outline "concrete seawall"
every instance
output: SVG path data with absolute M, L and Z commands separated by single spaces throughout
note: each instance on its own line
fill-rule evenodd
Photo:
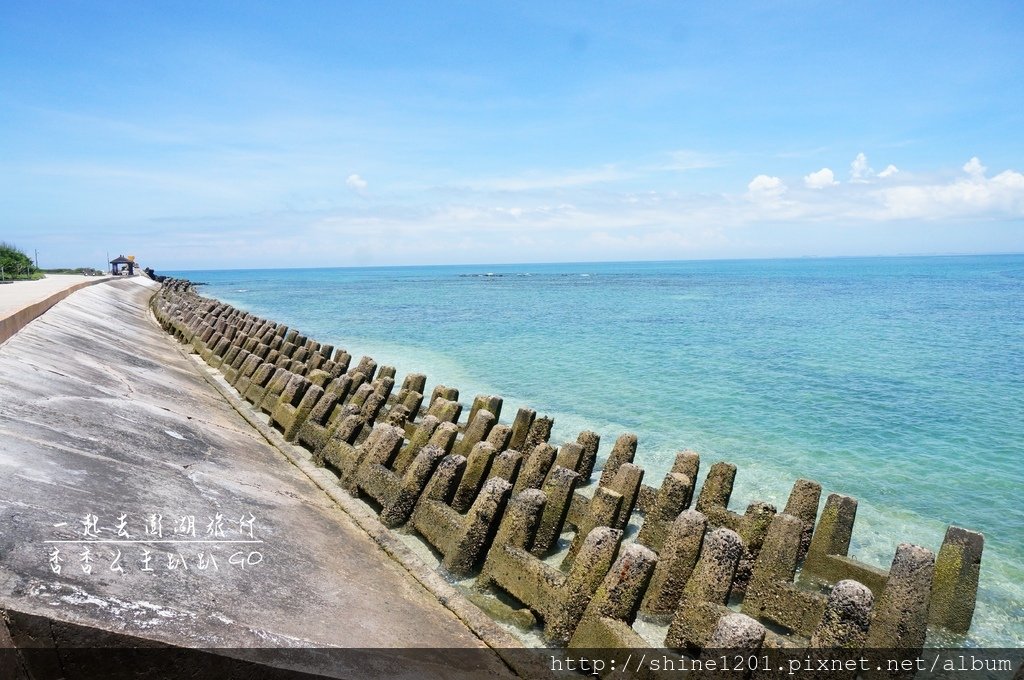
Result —
M 417 673 L 429 677 L 475 677 L 480 670 L 500 678 L 509 669 L 479 637 L 351 521 L 339 506 L 244 420 L 154 322 L 147 306 L 157 284 L 136 277 L 79 290 L 22 329 L 0 348 L 0 603 L 3 614 L 0 634 L 19 648 L 52 648 L 76 639 L 118 637 L 148 644 L 227 649 L 230 656 L 259 659 L 259 648 L 364 648 L 364 661 L 384 675 L 401 675 L 415 659 Z M 304 670 L 330 677 L 348 677 L 354 670 L 322 661 Z M 451 647 L 480 650 L 471 657 L 444 654 Z M 412 654 L 405 647 L 435 648 Z
M 0 298 L 7 294 L 11 298 L 8 304 L 0 305 L 0 344 L 2 344 L 25 326 L 74 292 L 83 288 L 108 281 L 110 277 L 97 277 L 84 280 L 84 276 L 49 276 L 41 281 L 11 283 L 0 288 Z

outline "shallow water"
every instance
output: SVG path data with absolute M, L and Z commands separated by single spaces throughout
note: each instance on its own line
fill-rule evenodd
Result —
M 701 452 L 704 471 L 715 460 L 730 460 L 739 466 L 733 509 L 759 498 L 782 506 L 796 477 L 816 478 L 826 490 L 854 495 L 860 502 L 851 555 L 887 567 L 898 542 L 914 542 L 937 550 L 949 522 L 984 532 L 987 537 L 975 624 L 964 644 L 1024 647 L 1024 339 L 1024 256 L 974 257 L 809 259 L 799 260 L 410 267 L 342 269 L 198 271 L 175 273 L 207 284 L 201 292 L 295 327 L 313 337 L 396 366 L 400 374 L 423 371 L 430 380 L 458 387 L 465 404 L 478 392 L 503 395 L 506 421 L 518 405 L 528 405 L 557 419 L 553 440 L 563 441 L 588 428 L 602 434 L 602 455 L 623 430 L 639 434 L 638 462 L 646 468 L 648 483 L 659 484 L 676 451 L 687 447 Z

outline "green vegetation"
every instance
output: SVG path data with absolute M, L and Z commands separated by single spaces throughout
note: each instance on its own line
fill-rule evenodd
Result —
M 4 242 L 0 242 L 0 280 L 32 280 L 44 278 L 44 274 L 35 267 L 31 259 L 14 245 Z

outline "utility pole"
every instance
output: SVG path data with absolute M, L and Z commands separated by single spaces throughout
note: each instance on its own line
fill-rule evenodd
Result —
M 35 255 L 35 268 L 37 269 L 39 268 L 38 263 L 38 249 L 35 249 L 34 253 Z

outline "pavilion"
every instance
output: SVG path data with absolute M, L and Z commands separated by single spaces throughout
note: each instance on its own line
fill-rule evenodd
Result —
M 133 277 L 136 264 L 134 260 L 134 256 L 126 257 L 123 255 L 119 255 L 118 257 L 110 261 L 111 269 L 111 274 L 116 275 L 120 275 L 124 274 L 126 269 L 126 274 Z

